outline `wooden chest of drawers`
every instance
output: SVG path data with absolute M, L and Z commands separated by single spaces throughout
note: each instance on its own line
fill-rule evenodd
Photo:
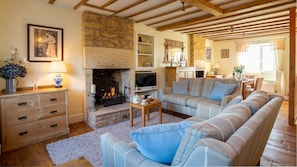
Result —
M 12 94 L 0 94 L 1 114 L 1 143 L 3 152 L 18 148 L 26 145 L 31 144 L 69 133 L 68 118 L 68 89 L 58 88 L 60 89 L 44 89 L 36 91 L 20 91 L 16 93 Z

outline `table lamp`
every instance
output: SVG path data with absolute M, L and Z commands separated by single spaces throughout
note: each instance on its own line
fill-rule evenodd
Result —
M 217 75 L 218 73 L 218 71 L 220 67 L 218 63 L 215 63 L 214 68 L 214 74 Z
M 52 73 L 56 73 L 56 76 L 54 78 L 55 86 L 56 88 L 60 88 L 62 87 L 62 83 L 63 79 L 60 73 L 67 72 L 66 68 L 63 62 L 64 61 L 56 60 L 51 62 L 49 72 Z

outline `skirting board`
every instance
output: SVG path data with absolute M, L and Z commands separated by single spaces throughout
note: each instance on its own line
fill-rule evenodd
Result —
M 83 113 L 78 114 L 69 116 L 69 124 L 78 123 L 79 122 L 83 122 L 84 121 L 84 117 Z

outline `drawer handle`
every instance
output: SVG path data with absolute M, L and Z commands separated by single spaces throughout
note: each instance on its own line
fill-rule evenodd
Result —
M 21 102 L 23 103 L 18 103 L 18 106 L 23 106 L 27 105 L 27 102 Z
M 26 120 L 27 118 L 27 116 L 21 116 L 23 117 L 18 117 L 18 120 Z
M 51 98 L 50 101 L 57 101 L 57 98 Z
M 20 131 L 19 136 L 23 136 L 28 134 L 28 132 L 26 131 L 22 132 L 21 133 Z
M 54 110 L 49 112 L 52 114 L 58 113 L 57 112 L 57 110 Z
M 49 126 L 52 128 L 59 126 L 57 125 L 59 124 L 54 124 Z

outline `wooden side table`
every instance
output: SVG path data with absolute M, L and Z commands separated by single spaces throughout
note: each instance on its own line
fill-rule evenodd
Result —
M 142 111 L 142 126 L 145 127 L 146 125 L 145 120 L 146 122 L 145 118 L 145 114 L 147 114 L 147 120 L 151 119 L 150 118 L 149 115 L 149 111 L 148 111 L 150 108 L 157 107 L 159 108 L 159 123 L 162 124 L 162 106 L 161 102 L 156 100 L 156 101 L 148 103 L 148 104 L 143 105 L 139 104 L 135 104 L 131 102 L 130 103 L 130 125 L 132 128 L 133 124 L 133 108 L 141 109 Z

